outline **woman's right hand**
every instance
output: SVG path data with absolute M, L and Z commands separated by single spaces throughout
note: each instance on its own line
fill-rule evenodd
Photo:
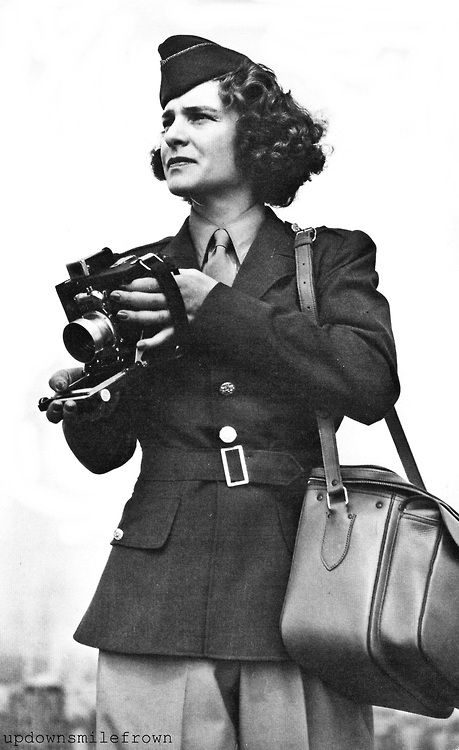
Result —
M 123 387 L 110 391 L 110 397 L 108 401 L 93 396 L 88 400 L 67 399 L 63 401 L 52 401 L 46 412 L 47 419 L 53 423 L 62 423 L 65 438 L 70 448 L 81 463 L 90 471 L 97 474 L 104 473 L 122 465 L 133 455 L 136 445 L 136 438 L 131 429 L 130 416 L 126 400 L 122 398 Z M 49 384 L 57 396 L 64 394 L 83 375 L 83 367 L 57 370 L 49 380 Z
M 120 400 L 122 386 L 110 391 L 110 397 L 108 401 L 100 399 L 96 394 L 89 399 L 78 400 L 68 399 L 61 401 L 52 401 L 46 412 L 47 419 L 54 424 L 63 421 L 65 425 L 81 423 L 86 424 L 110 417 L 117 407 Z M 82 366 L 68 369 L 61 369 L 54 373 L 49 380 L 49 384 L 57 396 L 64 393 L 82 377 L 84 371 Z
M 63 393 L 70 387 L 72 383 L 79 379 L 82 375 L 83 371 L 83 367 L 57 370 L 49 380 L 49 385 L 56 395 Z M 53 423 L 58 423 L 62 421 L 75 418 L 78 414 L 78 408 L 75 400 L 70 399 L 63 402 L 61 401 L 52 402 L 49 406 L 46 412 L 47 419 Z

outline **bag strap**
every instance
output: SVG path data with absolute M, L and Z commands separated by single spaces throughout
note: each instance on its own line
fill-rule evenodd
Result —
M 295 241 L 295 257 L 298 295 L 302 312 L 315 324 L 319 326 L 319 320 L 314 285 L 312 258 L 312 244 L 316 238 L 316 230 L 312 228 L 302 230 L 294 223 L 291 228 L 296 232 Z M 336 437 L 336 431 L 333 417 L 325 411 L 319 410 L 316 414 L 324 464 L 329 504 L 340 502 L 347 502 L 346 490 L 343 483 L 340 466 Z M 413 484 L 424 490 L 426 489 L 396 410 L 393 406 L 384 419 L 389 430 L 408 480 Z

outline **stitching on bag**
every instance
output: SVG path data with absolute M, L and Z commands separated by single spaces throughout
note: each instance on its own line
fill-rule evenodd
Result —
M 324 546 L 327 528 L 327 520 L 328 516 L 326 516 L 325 523 L 324 531 L 322 539 L 321 552 L 321 560 L 325 568 L 330 571 L 338 567 L 345 558 L 349 549 L 351 535 L 354 523 L 356 518 L 356 514 L 349 514 L 350 522 L 343 551 L 340 557 L 336 563 L 332 564 L 327 563 L 324 557 Z
M 431 519 L 420 516 L 414 513 L 403 511 L 403 517 L 408 518 L 417 522 L 422 523 L 427 525 L 438 526 L 440 525 L 440 519 Z
M 375 657 L 376 663 L 381 671 L 396 685 L 407 695 L 412 697 L 422 706 L 428 709 L 429 711 L 434 710 L 438 711 L 439 704 L 441 699 L 436 700 L 431 703 L 427 703 L 424 698 L 419 696 L 412 688 L 405 685 L 394 675 L 383 667 Z M 395 549 L 397 536 L 402 514 L 400 513 L 397 519 L 395 531 L 393 537 L 383 588 L 383 594 L 377 620 L 377 634 L 380 641 L 381 639 L 381 624 L 383 605 L 385 601 L 388 583 Z M 381 559 L 383 553 L 382 551 L 385 545 L 387 538 L 387 527 L 384 537 L 384 544 L 381 550 Z M 394 494 L 391 499 L 395 502 L 396 495 Z
M 427 654 L 422 646 L 421 633 L 425 613 L 428 594 L 430 590 L 430 584 L 433 572 L 434 563 L 438 556 L 438 551 L 445 532 L 442 526 L 436 542 L 435 549 L 430 563 L 428 577 L 426 583 L 422 606 L 418 626 L 418 646 L 420 651 L 425 659 L 433 669 L 436 674 L 450 687 L 453 693 L 457 693 L 457 686 L 449 680 L 447 676 L 440 672 L 438 667 Z

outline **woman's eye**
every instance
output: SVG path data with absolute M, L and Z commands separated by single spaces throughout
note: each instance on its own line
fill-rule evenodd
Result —
M 204 120 L 208 120 L 213 119 L 207 114 L 198 112 L 191 115 L 190 118 L 192 122 L 198 122 Z

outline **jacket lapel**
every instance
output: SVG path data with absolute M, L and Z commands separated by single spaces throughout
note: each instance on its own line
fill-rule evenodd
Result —
M 173 261 L 178 267 L 185 268 L 198 268 L 196 253 L 188 227 L 188 219 L 186 219 L 176 236 L 172 238 L 169 244 L 165 247 L 163 251 L 164 256 Z
M 233 287 L 254 297 L 261 298 L 266 291 L 283 276 L 295 275 L 295 265 L 293 235 L 271 209 L 266 209 L 266 219 L 260 228 L 236 276 Z M 163 250 L 163 254 L 181 268 L 198 268 L 195 250 L 189 232 L 187 218 L 177 234 Z
M 295 265 L 293 235 L 271 209 L 266 209 L 266 220 L 262 225 L 239 270 L 233 285 L 234 288 L 257 298 L 261 298 L 266 291 L 283 276 L 295 274 Z

